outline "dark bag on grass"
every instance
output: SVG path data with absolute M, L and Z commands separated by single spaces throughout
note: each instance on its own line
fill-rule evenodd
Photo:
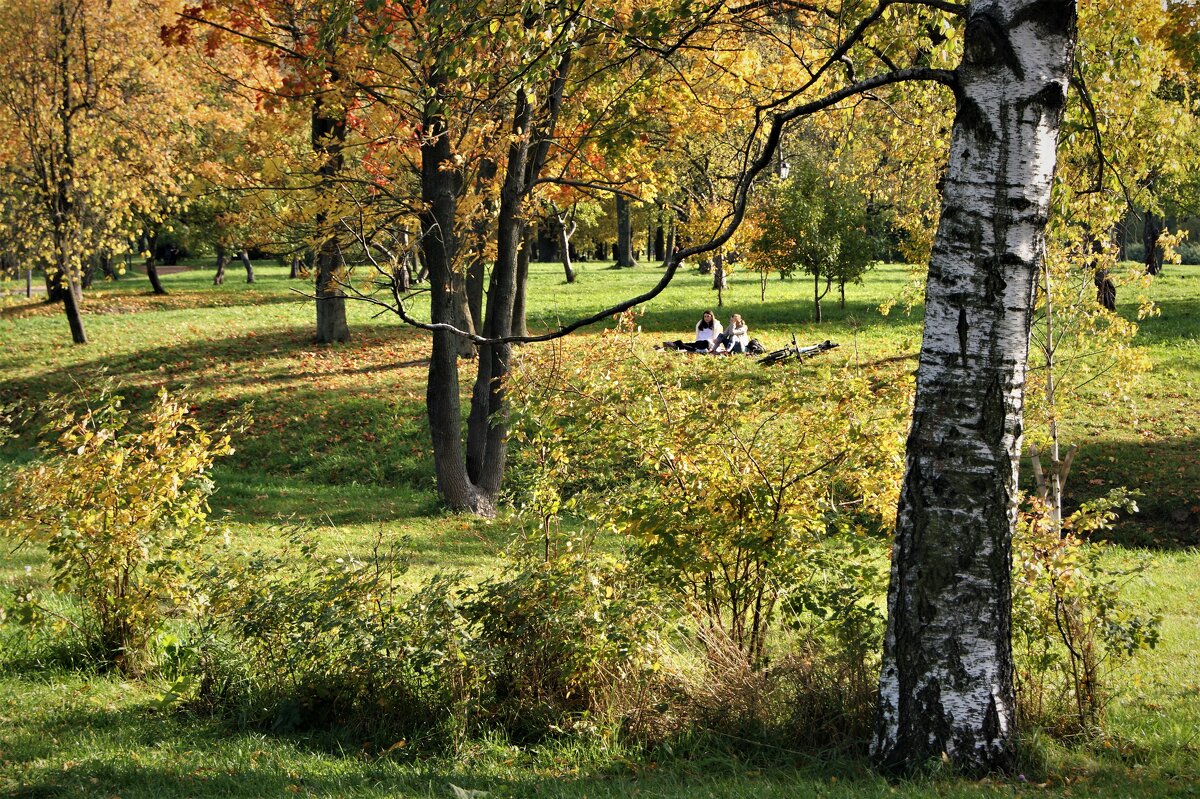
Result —
M 746 352 L 750 355 L 761 355 L 766 352 L 765 348 L 761 342 L 757 339 L 751 339 L 746 348 Z

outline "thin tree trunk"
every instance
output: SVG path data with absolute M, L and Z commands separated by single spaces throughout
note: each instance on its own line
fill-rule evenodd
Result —
M 528 280 L 529 268 L 532 256 L 532 250 L 536 244 L 537 237 L 530 225 L 522 224 L 523 234 L 523 245 L 518 254 L 516 286 L 525 286 Z M 522 290 L 518 290 L 514 299 L 512 334 L 523 336 L 528 335 L 526 315 L 526 301 L 527 293 Z
M 524 183 L 529 154 L 529 138 L 521 133 L 529 130 L 533 110 L 523 90 L 518 90 L 512 126 L 513 141 L 509 149 L 501 191 L 497 223 L 497 249 L 487 296 L 484 335 L 490 338 L 502 338 L 512 334 L 516 307 L 519 261 L 524 235 L 521 216 L 525 188 Z M 474 483 L 491 497 L 498 491 L 506 459 L 506 412 L 503 383 L 512 349 L 512 344 L 486 344 L 480 346 L 478 371 L 473 391 L 467 438 L 467 472 Z
M 290 260 L 290 264 L 289 279 L 298 279 L 301 275 L 301 257 L 299 253 L 293 253 Z
M 970 4 L 965 30 L 964 59 L 958 69 L 957 108 L 943 196 L 943 208 L 929 270 L 924 331 L 904 486 L 898 510 L 873 757 L 884 770 L 907 771 L 944 757 L 964 773 L 1011 769 L 1015 762 L 1015 707 L 1011 637 L 1011 535 L 1015 521 L 1022 409 L 1033 302 L 1055 162 L 1055 153 L 1073 55 L 1076 18 L 1072 1 L 996 0 L 988 4 Z
M 213 285 L 221 285 L 224 281 L 226 268 L 230 260 L 226 248 L 221 244 L 216 244 L 217 261 L 216 266 L 216 273 L 213 281 Z
M 814 322 L 818 324 L 822 323 L 822 311 L 821 302 L 822 296 L 820 290 L 820 272 L 814 272 Z
M 561 258 L 564 269 L 565 279 L 568 284 L 573 284 L 577 276 L 572 264 L 570 248 L 570 239 L 576 227 L 573 217 L 569 222 L 569 226 L 565 220 L 559 219 L 559 226 Z
M 56 265 L 63 290 L 62 297 L 72 339 L 75 344 L 87 344 L 87 339 L 79 308 L 81 295 L 74 269 L 75 253 L 70 251 L 73 235 L 69 225 L 75 218 L 73 194 L 74 169 L 73 126 L 74 104 L 70 71 L 71 66 L 70 25 L 65 0 L 60 0 L 57 7 L 59 43 L 58 62 L 60 86 L 60 103 L 57 110 L 61 136 L 62 162 L 55 182 L 53 225 Z
M 488 190 L 497 175 L 497 162 L 492 158 L 483 158 L 476 174 L 476 189 L 480 195 L 487 197 L 483 203 L 483 213 L 479 213 L 473 221 L 471 231 L 473 252 L 466 271 L 466 295 L 474 331 L 483 329 L 483 297 L 486 273 L 484 257 L 487 241 L 495 213 L 495 205 Z
M 145 262 L 145 270 L 153 291 L 154 295 L 168 295 L 167 291 L 163 286 L 159 277 L 154 257 L 151 255 Z
M 255 283 L 255 278 L 252 263 L 248 253 L 248 250 L 243 248 L 239 252 L 239 257 L 243 265 L 246 272 L 246 283 Z

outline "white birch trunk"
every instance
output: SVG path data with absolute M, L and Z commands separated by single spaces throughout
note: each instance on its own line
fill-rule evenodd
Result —
M 1015 748 L 1010 589 L 1011 535 L 1015 520 L 1022 409 L 1034 290 L 1048 211 L 1058 135 L 1073 52 L 1076 17 L 1072 0 L 992 0 L 969 5 L 963 62 L 958 69 L 957 109 L 939 225 L 928 276 L 924 333 L 913 422 L 907 446 L 907 471 L 898 513 L 876 734 L 871 751 L 882 768 L 903 772 L 943 756 L 964 772 L 977 773 L 1011 767 Z

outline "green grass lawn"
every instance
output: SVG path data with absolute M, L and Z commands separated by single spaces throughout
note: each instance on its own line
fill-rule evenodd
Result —
M 270 735 L 153 708 L 162 686 L 63 670 L 9 669 L 0 675 L 0 797 L 456 796 L 452 785 L 500 796 L 625 797 L 911 796 L 1200 796 L 1200 503 L 1200 267 L 1169 267 L 1150 289 L 1162 315 L 1142 321 L 1138 342 L 1153 366 L 1126 399 L 1115 399 L 1097 382 L 1064 421 L 1064 438 L 1081 444 L 1067 492 L 1073 503 L 1123 484 L 1142 490 L 1141 515 L 1120 521 L 1114 540 L 1151 553 L 1150 581 L 1134 589 L 1164 617 L 1163 642 L 1122 673 L 1106 739 L 1078 747 L 1031 741 L 1028 775 L 978 784 L 939 777 L 889 785 L 858 760 L 828 760 L 778 747 L 705 746 L 653 755 L 563 744 L 522 751 L 501 742 L 475 742 L 456 761 L 407 762 L 311 737 Z M 314 308 L 284 267 L 259 262 L 253 286 L 231 267 L 224 286 L 213 287 L 208 266 L 162 277 L 171 295 L 154 298 L 144 276 L 134 274 L 91 291 L 83 308 L 91 345 L 72 348 L 62 311 L 14 296 L 0 297 L 0 402 L 35 399 L 105 373 L 119 379 L 132 404 L 144 403 L 159 387 L 191 389 L 202 418 L 213 423 L 245 411 L 251 421 L 216 474 L 214 517 L 241 546 L 270 545 L 283 518 L 316 524 L 327 547 L 363 553 L 377 534 L 407 537 L 419 573 L 448 567 L 486 573 L 509 537 L 508 521 L 486 522 L 444 514 L 435 495 L 423 407 L 427 338 L 363 302 L 350 304 L 351 343 L 326 347 L 311 344 Z M 905 269 L 890 265 L 868 275 L 864 285 L 848 287 L 845 310 L 827 300 L 824 325 L 813 325 L 810 283 L 771 280 L 761 301 L 756 277 L 734 273 L 719 309 L 709 278 L 687 270 L 639 316 L 649 345 L 689 336 L 701 311 L 711 307 L 723 321 L 736 310 L 768 346 L 833 339 L 841 347 L 821 358 L 855 365 L 917 354 L 920 342 L 920 308 L 881 315 L 876 308 L 910 281 Z M 606 264 L 582 263 L 577 284 L 565 285 L 558 264 L 531 267 L 530 329 L 537 330 L 593 312 L 653 285 L 662 273 L 654 265 L 614 271 Z M 9 585 L 47 567 L 38 550 L 28 547 L 0 556 L 0 580 Z M 7 459 L 27 457 L 24 439 L 0 453 Z M 1121 296 L 1123 315 L 1136 315 L 1136 296 Z M 8 625 L 1 640 L 13 646 L 20 630 Z

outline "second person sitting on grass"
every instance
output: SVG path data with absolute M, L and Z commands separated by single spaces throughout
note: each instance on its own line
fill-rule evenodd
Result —
M 730 318 L 728 325 L 724 332 L 717 335 L 715 351 L 723 353 L 745 353 L 749 343 L 748 328 L 740 314 L 734 313 Z

